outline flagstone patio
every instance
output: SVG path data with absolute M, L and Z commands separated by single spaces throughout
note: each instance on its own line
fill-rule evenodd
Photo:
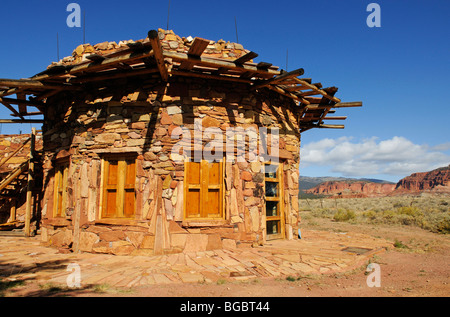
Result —
M 383 252 L 393 244 L 388 241 L 357 233 L 339 233 L 305 230 L 300 240 L 270 240 L 266 245 L 252 248 L 248 247 L 231 249 L 152 256 L 120 256 L 104 254 L 80 253 L 62 253 L 57 249 L 41 245 L 39 236 L 28 238 L 13 236 L 0 236 L 0 278 L 8 281 L 33 280 L 40 284 L 67 285 L 67 279 L 72 272 L 67 266 L 72 263 L 79 264 L 81 276 L 81 286 L 84 287 L 103 284 L 116 287 L 136 287 L 157 284 L 200 283 L 216 283 L 220 280 L 244 280 L 260 278 L 279 278 L 285 276 L 301 276 L 315 274 L 326 274 L 350 271 L 363 265 L 375 254 Z

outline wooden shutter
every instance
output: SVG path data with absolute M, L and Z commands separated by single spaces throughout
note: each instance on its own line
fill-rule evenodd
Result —
M 210 163 L 206 161 L 202 161 L 201 163 L 195 162 L 187 162 L 185 166 L 185 190 L 186 194 L 185 215 L 186 218 L 221 218 L 223 214 L 222 212 L 223 208 L 223 173 L 222 162 L 216 162 Z
M 119 159 L 113 159 L 105 160 L 104 167 L 105 172 L 104 191 L 104 203 L 102 217 L 107 218 L 132 218 L 135 213 L 135 160 L 133 159 L 117 158 Z
M 65 212 L 67 205 L 67 191 L 68 173 L 68 169 L 69 163 L 64 163 L 56 166 L 55 171 L 56 169 L 55 176 L 55 188 L 54 211 L 54 217 L 65 217 Z
M 127 160 L 125 168 L 126 168 L 126 174 L 124 188 L 124 217 L 129 218 L 133 217 L 135 213 L 135 191 L 136 171 L 135 160 Z
M 201 197 L 200 193 L 201 189 L 201 163 L 191 162 L 187 162 L 185 171 L 186 177 L 186 187 L 186 218 L 200 218 L 201 212 Z
M 205 176 L 206 180 L 204 186 L 205 199 L 204 203 L 203 214 L 202 216 L 206 218 L 217 218 L 222 216 L 222 202 L 223 204 L 222 195 L 222 187 L 221 185 L 223 180 L 222 169 L 222 162 L 214 163 L 208 163 L 207 161 L 203 161 L 204 167 L 202 166 L 205 170 Z

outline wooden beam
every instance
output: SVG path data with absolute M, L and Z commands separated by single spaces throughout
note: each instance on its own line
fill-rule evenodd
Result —
M 137 76 L 154 73 L 158 73 L 159 69 L 155 68 L 151 69 L 146 68 L 144 69 L 125 71 L 116 72 L 116 71 L 97 73 L 91 76 L 79 77 L 69 80 L 75 83 L 83 83 L 101 81 L 128 77 Z
M 209 44 L 210 41 L 208 40 L 196 37 L 193 42 L 187 54 L 191 56 L 194 56 L 198 57 L 202 55 L 202 54 Z
M 24 232 L 26 237 L 31 237 L 31 229 L 32 207 L 33 205 L 32 200 L 33 198 L 32 193 L 34 186 L 34 170 L 35 144 L 36 130 L 33 126 L 31 137 L 30 154 L 28 166 L 28 176 L 27 189 L 26 202 L 25 223 Z
M 10 88 L 12 89 L 7 89 L 1 92 L 0 93 L 0 97 L 2 97 L 11 95 L 19 93 L 23 90 L 22 89 L 16 88 Z
M 255 66 L 259 69 L 261 69 L 268 70 L 273 64 L 265 62 L 260 62 Z
M 66 75 L 68 74 L 72 75 L 77 74 L 81 72 L 90 72 L 104 70 L 118 67 L 117 65 L 125 61 L 128 63 L 133 62 L 144 59 L 153 55 L 151 50 L 148 49 L 142 52 L 130 52 L 126 54 L 115 57 L 107 58 L 100 62 L 91 62 L 73 67 Z
M 193 42 L 187 54 L 192 57 L 196 58 L 200 57 L 209 44 L 209 41 L 201 38 L 196 37 Z M 179 69 L 184 70 L 192 70 L 194 66 L 194 63 L 189 61 L 182 61 L 180 65 Z
M 302 128 L 301 129 L 321 128 L 338 129 L 344 129 L 345 127 L 344 125 L 340 125 L 324 124 L 306 124 L 300 127 Z
M 0 98 L 0 103 L 1 103 L 13 113 L 12 115 L 15 116 L 22 117 L 20 118 L 24 119 L 22 115 L 17 112 L 17 110 L 8 103 L 2 100 L 4 99 Z
M 35 111 L 37 112 L 29 112 L 18 114 L 12 114 L 10 115 L 14 117 L 29 116 L 33 116 L 42 115 L 44 114 L 40 111 Z
M 254 52 L 251 51 L 246 54 L 240 57 L 233 61 L 237 65 L 241 65 L 259 56 L 258 55 L 258 54 Z
M 5 158 L 0 162 L 0 167 L 4 165 L 5 163 L 9 161 L 10 157 L 11 158 L 21 150 L 31 139 L 31 137 L 30 137 L 21 144 L 12 154 Z
M 250 84 L 252 81 L 248 79 L 238 78 L 240 77 L 234 77 L 226 75 L 217 75 L 200 73 L 189 71 L 176 70 L 172 70 L 170 74 L 175 75 L 189 77 L 203 78 L 208 79 L 225 81 L 240 82 Z
M 44 120 L 32 119 L 23 119 L 25 120 L 19 119 L 0 119 L 0 123 L 11 123 L 15 124 L 20 123 L 44 123 Z
M 23 163 L 11 174 L 0 183 L 0 191 L 7 187 L 11 182 L 28 169 L 28 163 L 27 161 Z
M 340 102 L 336 104 L 332 107 L 336 108 L 353 107 L 362 107 L 362 102 Z
M 338 103 L 342 101 L 338 98 L 333 96 L 331 96 L 325 91 L 311 84 L 304 80 L 296 78 L 294 78 L 295 81 L 303 86 L 309 87 L 311 89 L 316 91 L 323 96 L 328 99 L 332 101 Z
M 286 72 L 279 75 L 254 86 L 253 89 L 257 89 L 261 88 L 266 87 L 270 85 L 276 84 L 286 79 L 295 77 L 300 76 L 304 74 L 304 70 L 303 68 L 299 68 L 290 72 Z
M 40 102 L 37 102 L 33 100 L 19 99 L 10 98 L 6 97 L 2 97 L 1 99 L 0 97 L 0 102 L 5 102 L 11 104 L 21 105 L 34 106 L 44 106 L 44 104 Z M 24 96 L 21 97 L 24 98 Z
M 69 90 L 81 90 L 81 87 L 77 87 L 70 85 L 65 84 L 45 83 L 39 81 L 28 79 L 22 79 L 18 80 L 10 79 L 0 79 L 0 86 L 14 87 L 18 88 L 39 89 L 61 89 L 61 88 Z
M 268 85 L 267 88 L 285 96 L 300 102 L 302 103 L 309 104 L 309 102 L 302 97 L 291 93 L 286 91 L 275 85 Z
M 346 127 L 343 125 L 337 125 L 325 124 L 322 124 L 318 125 L 318 128 L 328 128 L 339 129 L 343 129 Z
M 347 118 L 347 116 L 336 116 L 332 117 L 323 117 L 322 120 L 346 120 Z
M 158 33 L 158 31 L 154 30 L 152 30 L 148 32 L 148 37 L 150 41 L 152 48 L 155 60 L 161 76 L 164 82 L 168 82 L 168 72 L 166 67 L 165 64 L 163 52 L 159 38 Z
M 199 66 L 214 68 L 220 68 L 222 67 L 227 69 L 239 71 L 243 73 L 247 71 L 263 76 L 272 76 L 277 75 L 280 73 L 271 69 L 265 70 L 259 69 L 254 65 L 250 65 L 246 64 L 242 65 L 237 65 L 232 61 L 221 59 L 209 57 L 202 56 L 197 58 L 188 56 L 186 53 L 182 53 L 169 51 L 164 51 L 163 53 L 164 57 L 170 58 L 174 61 L 178 62 L 182 62 L 187 61 Z

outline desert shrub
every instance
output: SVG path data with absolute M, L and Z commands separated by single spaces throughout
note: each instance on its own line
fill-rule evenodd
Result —
M 405 206 L 397 208 L 397 211 L 399 214 L 413 216 L 418 216 L 421 214 L 418 208 L 414 206 Z
M 437 232 L 448 234 L 450 233 L 450 217 L 445 217 L 436 223 L 435 228 Z
M 313 216 L 318 217 L 324 218 L 328 218 L 332 216 L 334 212 L 333 211 L 332 209 L 326 208 L 320 208 L 318 209 L 314 209 L 316 210 L 312 211 Z
M 334 215 L 333 218 L 334 220 L 339 222 L 342 221 L 348 221 L 356 218 L 356 215 L 354 211 L 348 209 L 344 210 L 342 209 L 338 209 Z
M 382 219 L 385 220 L 389 221 L 394 219 L 395 217 L 395 212 L 390 209 L 386 209 L 388 210 L 383 210 L 382 213 Z
M 377 217 L 377 212 L 373 210 L 369 210 L 364 212 L 363 213 L 363 217 L 368 219 L 372 221 L 376 219 Z
M 405 206 L 405 204 L 404 203 L 400 201 L 401 202 L 397 202 L 393 203 L 393 207 L 396 208 L 406 207 Z
M 403 242 L 396 239 L 394 243 L 394 247 L 397 248 L 405 248 L 405 249 L 409 248 L 408 246 L 403 243 Z

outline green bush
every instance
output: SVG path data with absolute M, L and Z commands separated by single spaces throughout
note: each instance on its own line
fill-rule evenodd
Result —
M 348 221 L 356 218 L 356 215 L 354 211 L 346 209 L 347 210 L 339 209 L 338 210 L 334 215 L 333 218 L 334 220 L 339 222 L 344 221 Z

